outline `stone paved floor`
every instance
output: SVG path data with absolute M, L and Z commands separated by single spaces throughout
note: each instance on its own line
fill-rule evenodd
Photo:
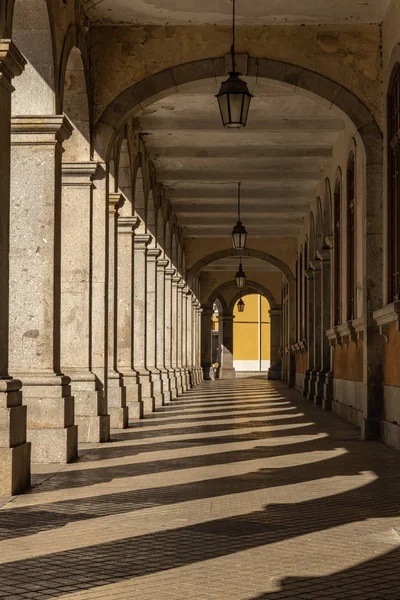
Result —
M 345 599 L 400 600 L 400 455 L 378 443 L 360 443 L 356 431 L 333 415 L 316 408 L 282 385 L 254 379 L 231 381 L 207 382 L 126 432 L 114 432 L 113 442 L 86 452 L 79 462 L 49 476 L 29 493 L 7 502 L 0 511 L 0 599 L 13 599 L 212 600 Z

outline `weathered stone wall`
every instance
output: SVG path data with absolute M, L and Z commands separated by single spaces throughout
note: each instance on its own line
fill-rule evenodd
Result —
M 355 93 L 370 109 L 377 121 L 381 122 L 381 82 L 380 25 L 347 25 L 329 26 L 325 25 L 247 26 L 237 27 L 237 51 L 254 57 L 281 60 L 315 71 L 335 81 Z M 193 61 L 225 56 L 229 51 L 231 40 L 231 27 L 213 26 L 122 27 L 110 26 L 98 26 L 91 29 L 90 39 L 92 59 L 94 114 L 95 122 L 111 102 L 122 92 L 137 82 L 165 69 Z

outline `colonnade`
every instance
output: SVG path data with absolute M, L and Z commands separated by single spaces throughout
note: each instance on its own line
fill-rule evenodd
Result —
M 1 218 L 0 255 L 1 268 L 0 321 L 0 495 L 18 493 L 30 485 L 30 462 L 64 463 L 76 460 L 79 442 L 96 443 L 109 441 L 110 428 L 126 428 L 131 420 L 140 418 L 172 400 L 203 379 L 200 361 L 200 322 L 202 309 L 195 293 L 186 283 L 182 267 L 184 250 L 177 229 L 170 225 L 170 242 L 165 233 L 169 218 L 159 197 L 158 231 L 165 232 L 159 237 L 147 227 L 146 218 L 150 210 L 150 188 L 145 189 L 146 210 L 140 214 L 130 199 L 113 184 L 110 162 L 101 160 L 63 161 L 63 147 L 75 128 L 65 115 L 27 115 L 11 117 L 12 80 L 23 72 L 25 60 L 11 40 L 0 44 L 0 140 Z

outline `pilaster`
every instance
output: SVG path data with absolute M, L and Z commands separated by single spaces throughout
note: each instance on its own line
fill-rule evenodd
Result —
M 304 383 L 303 395 L 307 397 L 309 400 L 313 401 L 313 393 L 312 376 L 314 368 L 314 347 L 313 343 L 314 337 L 314 293 L 315 285 L 314 276 L 315 274 L 313 269 L 309 268 L 305 271 L 306 279 L 306 283 L 308 291 L 307 295 L 308 299 L 307 305 L 304 309 L 306 313 L 305 316 L 307 324 L 307 336 L 308 366 L 305 374 Z
M 201 364 L 204 380 L 214 380 L 214 372 L 212 366 L 212 349 L 211 326 L 211 322 L 213 314 L 213 308 L 208 306 L 202 307 L 201 320 Z
M 60 320 L 61 204 L 61 168 L 62 142 L 71 135 L 72 126 L 64 115 L 13 117 L 11 128 L 11 200 L 10 223 L 10 370 L 22 381 L 24 388 L 24 402 L 28 408 L 28 440 L 32 442 L 32 462 L 65 463 L 77 459 L 77 428 L 74 421 L 74 399 L 71 395 L 70 378 L 61 375 L 60 354 Z
M 174 268 L 166 268 L 164 271 L 165 283 L 164 281 L 165 289 L 164 297 L 165 301 L 165 367 L 167 371 L 169 380 L 169 387 L 171 394 L 171 400 L 176 399 L 177 395 L 177 390 L 175 372 L 173 366 L 173 354 L 172 327 L 173 329 L 172 316 L 173 312 L 172 305 L 172 279 L 176 272 Z
M 332 252 L 331 248 L 323 248 L 317 251 L 317 257 L 319 258 L 321 267 L 320 289 L 321 301 L 321 356 L 320 360 L 321 368 L 317 376 L 317 387 L 318 391 L 316 400 L 317 404 L 321 404 L 323 409 L 330 410 L 332 405 L 333 393 L 333 349 L 328 338 L 327 333 L 331 328 L 332 324 L 332 306 L 331 259 Z
M 0 246 L 0 404 L 0 495 L 12 495 L 22 492 L 30 486 L 30 465 L 31 445 L 26 441 L 27 429 L 27 409 L 22 403 L 21 382 L 11 377 L 8 370 L 9 354 L 9 266 L 10 212 L 10 153 L 11 131 L 11 97 L 13 90 L 12 79 L 22 73 L 26 62 L 22 55 L 10 40 L 0 40 L 0 182 L 0 221 L 1 225 Z
M 269 310 L 270 323 L 271 349 L 271 361 L 268 373 L 268 380 L 281 380 L 281 356 L 280 352 L 281 344 L 281 332 L 282 310 L 279 308 Z
M 310 265 L 314 273 L 314 283 L 313 288 L 314 292 L 313 303 L 313 335 L 310 339 L 310 344 L 313 349 L 313 368 L 310 373 L 310 380 L 309 385 L 310 389 L 309 398 L 311 400 L 317 405 L 322 405 L 321 391 L 319 384 L 319 374 L 322 368 L 321 357 L 321 339 L 322 299 L 321 295 L 322 291 L 322 286 L 321 282 L 322 276 L 322 272 L 321 259 L 310 261 Z
M 178 287 L 181 283 L 182 278 L 177 274 L 172 277 L 172 364 L 174 371 L 175 377 L 177 396 L 181 395 L 183 392 L 182 378 L 181 373 L 179 352 L 180 354 L 181 325 L 179 305 L 181 299 L 181 295 L 178 291 Z

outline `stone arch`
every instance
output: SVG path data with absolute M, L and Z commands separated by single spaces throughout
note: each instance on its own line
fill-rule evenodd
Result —
M 324 244 L 323 233 L 323 209 L 321 199 L 318 195 L 317 200 L 317 204 L 315 216 L 315 229 L 316 249 L 317 251 L 322 248 Z
M 314 214 L 312 211 L 310 214 L 309 241 L 309 248 L 308 253 L 309 261 L 311 260 L 315 260 L 317 247 L 316 249 L 316 238 L 315 223 Z M 307 267 L 308 269 L 308 264 Z
M 136 166 L 134 175 L 133 194 L 133 206 L 135 215 L 140 219 L 140 225 L 136 231 L 141 234 L 146 232 L 146 202 L 144 184 L 144 180 L 143 173 L 141 165 L 141 158 L 139 154 Z
M 46 0 L 15 0 L 13 15 L 13 29 L 12 38 L 17 47 L 27 60 L 27 64 L 24 71 L 14 82 L 15 91 L 12 97 L 12 114 L 21 116 L 26 115 L 52 115 L 56 113 L 57 102 L 55 80 L 55 62 L 53 44 L 53 38 Z
M 62 85 L 62 110 L 71 122 L 74 128 L 71 137 L 64 142 L 63 162 L 80 162 L 89 161 L 91 153 L 90 142 L 91 133 L 90 130 L 90 113 L 87 86 L 86 72 L 83 61 L 80 49 L 75 46 L 70 51 L 65 67 L 64 78 Z
M 332 211 L 332 196 L 330 180 L 327 177 L 325 180 L 325 187 L 323 204 L 322 217 L 323 232 L 324 238 L 324 244 L 326 237 L 332 236 L 333 232 L 332 225 L 333 216 Z
M 270 263 L 278 267 L 288 280 L 289 282 L 294 283 L 294 276 L 290 268 L 281 260 L 273 256 L 262 251 L 249 248 L 240 251 L 240 253 L 232 248 L 224 250 L 222 250 L 206 256 L 201 259 L 191 267 L 187 274 L 188 285 L 191 285 L 191 283 L 202 269 L 209 264 L 217 260 L 233 256 L 239 257 L 240 256 L 248 256 L 260 259 Z
M 165 255 L 165 225 L 161 206 L 157 209 L 156 218 L 156 240 L 157 244 Z
M 165 255 L 172 263 L 172 237 L 170 225 L 168 221 L 167 221 L 165 225 L 165 242 L 164 247 Z
M 132 193 L 132 179 L 131 160 L 128 143 L 126 139 L 123 139 L 118 152 L 117 185 L 118 189 L 122 192 L 125 197 L 125 201 L 119 212 L 121 216 L 130 216 L 133 214 Z
M 314 71 L 289 63 L 276 60 L 248 56 L 243 62 L 242 75 L 268 79 L 282 82 L 326 100 L 343 112 L 355 126 L 365 145 L 368 162 L 382 164 L 382 134 L 371 112 L 354 93 L 332 80 Z M 146 105 L 151 104 L 151 99 L 166 97 L 177 91 L 179 85 L 203 79 L 213 79 L 226 75 L 225 61 L 220 57 L 181 64 L 159 72 L 132 85 L 114 99 L 105 110 L 99 119 L 96 127 L 112 136 L 119 130 L 125 120 L 138 113 Z M 107 154 L 107 150 L 104 146 L 106 140 L 103 135 L 103 147 L 98 150 Z M 108 142 L 112 142 L 110 136 Z
M 234 305 L 240 297 L 242 295 L 246 295 L 256 293 L 263 295 L 269 302 L 271 309 L 277 308 L 277 303 L 272 293 L 263 285 L 251 280 L 247 280 L 245 288 L 237 293 L 235 296 L 236 300 L 232 300 L 228 305 L 229 309 L 233 310 Z M 228 290 L 236 288 L 235 282 L 231 281 L 223 284 L 214 290 L 208 299 L 207 304 L 212 304 L 217 297 L 221 297 Z

